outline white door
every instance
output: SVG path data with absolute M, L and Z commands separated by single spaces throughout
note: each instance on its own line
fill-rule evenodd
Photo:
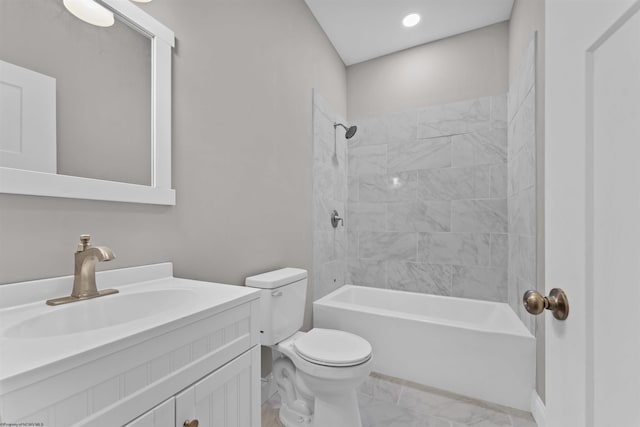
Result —
M 559 286 L 566 291 L 571 307 L 569 318 L 563 323 L 546 314 L 546 393 L 547 427 L 640 427 L 640 312 L 636 307 L 640 294 L 640 2 L 633 0 L 550 0 L 546 2 L 545 201 L 545 278 L 547 290 Z

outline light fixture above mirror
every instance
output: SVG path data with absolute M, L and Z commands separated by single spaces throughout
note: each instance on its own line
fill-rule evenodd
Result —
M 69 12 L 81 20 L 93 25 L 103 27 L 111 27 L 115 22 L 113 13 L 101 5 L 92 0 L 63 0 L 63 4 Z
M 72 14 L 83 21 L 96 26 L 105 27 L 109 27 L 113 25 L 115 21 L 113 12 L 112 12 L 100 4 L 93 0 L 63 0 L 63 3 L 67 10 Z M 140 3 L 147 3 L 153 0 L 131 0 Z

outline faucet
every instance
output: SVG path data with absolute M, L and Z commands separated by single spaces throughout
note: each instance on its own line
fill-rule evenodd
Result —
M 70 296 L 52 299 L 47 301 L 46 303 L 53 306 L 108 295 L 120 292 L 115 289 L 110 289 L 99 291 L 97 289 L 95 278 L 95 268 L 97 262 L 105 261 L 109 261 L 115 258 L 114 254 L 110 248 L 102 246 L 92 247 L 90 243 L 90 235 L 84 234 L 80 236 L 80 242 L 74 255 L 75 261 L 73 290 Z

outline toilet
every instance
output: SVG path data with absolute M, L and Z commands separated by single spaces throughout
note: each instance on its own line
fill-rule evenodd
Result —
M 307 270 L 293 268 L 284 268 L 246 278 L 245 286 L 261 289 L 260 304 L 260 321 L 261 345 L 270 346 L 274 351 L 273 374 L 281 399 L 280 420 L 285 427 L 301 426 L 314 427 L 362 427 L 355 389 L 367 378 L 371 370 L 372 347 L 368 341 L 354 334 L 338 330 L 315 328 L 306 333 L 298 331 L 302 326 L 305 307 L 307 284 Z

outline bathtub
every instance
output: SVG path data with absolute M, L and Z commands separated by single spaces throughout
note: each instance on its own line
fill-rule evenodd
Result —
M 373 371 L 466 396 L 523 410 L 529 411 L 535 376 L 535 339 L 507 304 L 383 289 L 345 285 L 313 303 L 314 327 L 331 328 L 352 332 L 367 339 L 373 347 Z

